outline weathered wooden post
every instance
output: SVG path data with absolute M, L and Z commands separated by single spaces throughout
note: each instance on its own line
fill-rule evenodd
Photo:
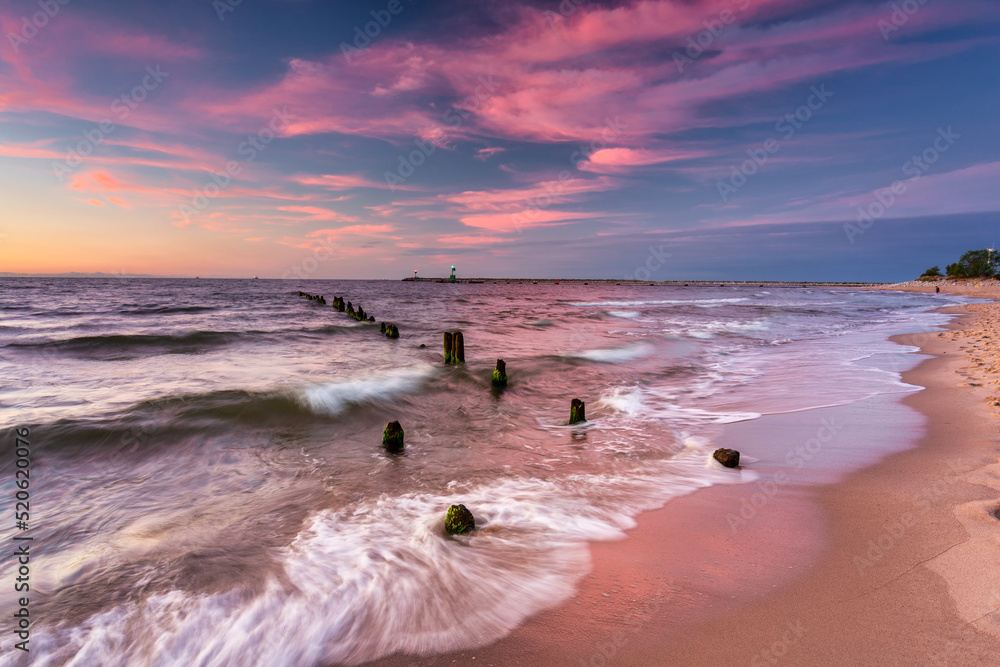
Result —
M 391 339 L 399 339 L 399 333 L 396 325 L 392 324 L 388 324 L 386 330 L 386 336 Z
M 464 348 L 464 339 L 461 331 L 456 331 L 453 335 L 453 355 L 454 363 L 465 363 Z
M 381 322 L 380 325 L 380 332 L 384 334 L 385 334 L 387 329 L 386 324 L 385 322 Z
M 445 331 L 443 336 L 444 354 L 444 360 L 446 364 L 453 363 L 453 335 L 451 332 Z
M 383 439 L 383 444 L 388 451 L 392 452 L 401 452 L 404 448 L 404 432 L 398 421 L 392 421 L 387 424 L 384 430 Z
M 450 506 L 447 512 L 445 520 L 445 529 L 447 533 L 454 535 L 467 533 L 475 529 L 475 519 L 472 513 L 462 504 Z
M 494 385 L 501 386 L 507 386 L 507 376 L 505 368 L 505 363 L 503 359 L 498 359 L 496 363 L 496 367 L 493 373 L 492 381 Z
M 585 403 L 574 397 L 571 402 L 571 407 L 569 424 L 572 425 L 577 423 L 586 421 L 585 410 Z

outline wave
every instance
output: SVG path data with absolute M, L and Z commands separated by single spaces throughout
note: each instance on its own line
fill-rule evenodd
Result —
M 75 337 L 64 339 L 9 343 L 3 347 L 24 350 L 51 351 L 90 357 L 106 357 L 115 360 L 142 354 L 195 353 L 207 348 L 227 345 L 241 340 L 285 334 L 338 334 L 363 325 L 359 323 L 345 323 L 313 327 L 265 330 L 228 331 L 214 330 L 202 330 L 171 334 L 113 334 Z
M 299 401 L 315 412 L 323 414 L 340 414 L 350 405 L 387 399 L 397 395 L 416 391 L 427 380 L 435 373 L 434 366 L 416 366 L 345 381 L 316 384 L 299 391 Z
M 160 306 L 156 307 L 146 307 L 130 309 L 124 309 L 117 311 L 121 314 L 130 315 L 158 315 L 171 314 L 194 313 L 207 312 L 219 310 L 218 308 L 206 306 Z
M 674 398 L 661 388 L 651 388 L 647 390 L 640 387 L 616 387 L 607 395 L 601 397 L 596 404 L 610 408 L 615 412 L 632 418 L 665 420 L 677 425 L 696 425 L 709 423 L 726 424 L 759 419 L 762 415 L 756 412 L 738 411 L 713 411 L 679 406 L 674 402 Z
M 681 305 L 707 307 L 715 306 L 730 303 L 737 303 L 747 301 L 751 297 L 739 297 L 735 298 L 700 299 L 684 300 L 671 299 L 663 300 L 621 301 L 589 302 L 577 302 L 569 304 L 578 307 L 629 307 L 646 306 L 669 305 Z
M 191 352 L 208 347 L 228 344 L 241 338 L 244 334 L 230 331 L 194 331 L 180 334 L 117 334 L 77 337 L 59 340 L 10 343 L 4 347 L 17 349 L 47 351 L 54 351 L 87 356 L 106 356 L 119 359 L 124 355 L 150 352 L 171 353 Z
M 634 475 L 582 474 L 553 479 L 511 478 L 473 487 L 453 483 L 446 493 L 413 493 L 365 500 L 347 508 L 314 512 L 291 543 L 274 554 L 283 572 L 258 586 L 247 585 L 219 593 L 174 590 L 123 603 L 91 616 L 77 626 L 37 626 L 32 638 L 38 659 L 55 663 L 119 665 L 142 664 L 309 666 L 323 664 L 359 664 L 400 652 L 419 655 L 475 648 L 499 640 L 532 615 L 565 602 L 591 565 L 587 542 L 623 538 L 639 512 L 662 506 L 669 499 L 715 483 L 735 483 L 751 479 L 738 472 L 706 469 L 703 452 L 690 452 L 653 470 L 637 471 Z M 466 503 L 476 516 L 477 530 L 469 536 L 449 537 L 442 530 L 443 514 L 451 503 Z
M 633 360 L 648 356 L 653 353 L 654 349 L 652 345 L 647 343 L 639 343 L 619 348 L 606 348 L 587 350 L 579 352 L 571 353 L 565 356 L 586 359 L 592 361 L 604 363 L 613 363 Z

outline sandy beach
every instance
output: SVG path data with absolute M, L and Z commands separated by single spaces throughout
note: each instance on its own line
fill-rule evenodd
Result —
M 712 487 L 675 500 L 662 509 L 642 515 L 626 540 L 592 545 L 593 569 L 570 602 L 538 615 L 504 639 L 482 649 L 420 659 L 396 656 L 383 664 L 588 665 L 813 665 L 817 664 L 942 665 L 996 665 L 1000 659 L 1000 462 L 998 346 L 1000 303 L 993 302 L 946 309 L 960 315 L 946 332 L 897 336 L 896 342 L 920 347 L 927 359 L 902 375 L 905 382 L 927 388 L 905 396 L 903 403 L 925 416 L 926 425 L 917 447 L 891 454 L 830 484 L 797 484 L 780 477 L 780 462 L 767 459 L 766 434 L 752 426 L 733 429 L 730 438 L 764 473 L 754 485 Z M 941 290 L 985 298 L 1000 298 L 1000 289 L 993 283 L 942 284 Z M 752 492 L 764 500 L 744 525 L 732 520 Z M 788 416 L 782 428 L 808 435 L 816 426 Z M 854 414 L 853 419 L 870 419 L 866 432 L 879 438 L 877 406 L 870 415 Z M 914 283 L 888 287 L 910 291 L 933 291 L 934 284 Z

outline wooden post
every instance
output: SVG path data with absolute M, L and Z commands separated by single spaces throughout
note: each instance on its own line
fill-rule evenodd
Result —
M 465 363 L 464 348 L 464 339 L 461 331 L 456 331 L 453 335 L 453 357 L 455 363 Z
M 585 404 L 577 398 L 573 398 L 571 404 L 570 420 L 568 424 L 572 425 L 577 423 L 586 421 L 585 410 Z
M 401 452 L 404 448 L 404 432 L 398 421 L 392 421 L 387 424 L 384 430 L 383 439 L 383 444 L 390 452 Z
M 386 336 L 391 339 L 399 339 L 399 333 L 396 325 L 392 324 L 388 324 L 386 328 Z
M 446 364 L 453 363 L 453 335 L 451 332 L 445 331 L 443 336 L 444 350 L 444 360 Z
M 505 368 L 505 363 L 503 359 L 498 359 L 496 363 L 496 368 L 494 371 L 492 380 L 493 384 L 500 386 L 506 386 L 507 382 L 507 376 Z

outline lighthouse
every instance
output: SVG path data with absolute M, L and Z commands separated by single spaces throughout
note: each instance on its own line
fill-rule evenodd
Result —
M 451 267 L 451 271 L 450 280 L 455 282 L 456 278 L 456 269 L 454 265 L 452 265 Z

